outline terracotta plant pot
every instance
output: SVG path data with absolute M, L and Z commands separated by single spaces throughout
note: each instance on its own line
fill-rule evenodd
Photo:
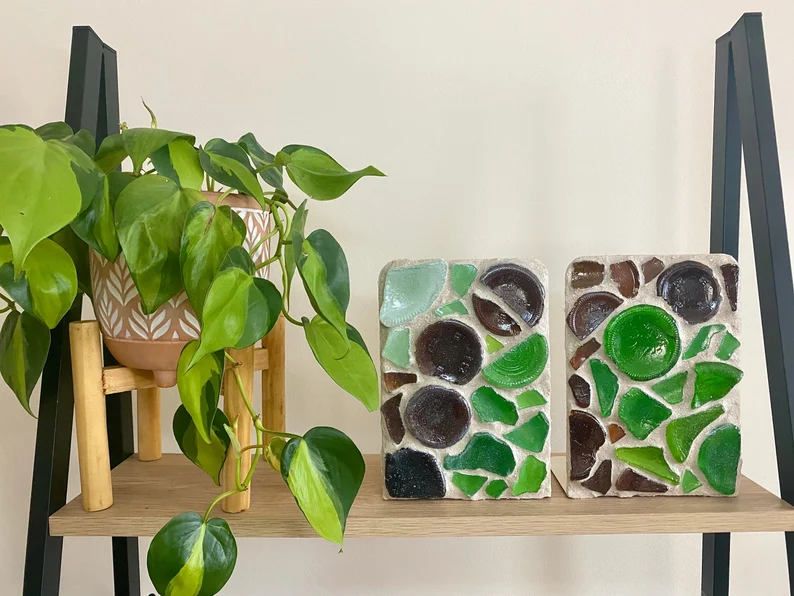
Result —
M 94 308 L 106 345 L 118 362 L 126 367 L 153 371 L 156 383 L 162 388 L 175 386 L 177 364 L 181 351 L 186 343 L 199 337 L 199 323 L 184 291 L 175 296 L 150 315 L 143 314 L 142 304 L 123 254 L 112 263 L 91 249 L 90 264 Z M 247 232 L 244 248 L 249 249 L 270 231 L 271 219 L 251 196 L 231 194 L 222 203 L 230 206 L 245 221 Z M 255 253 L 253 261 L 259 265 L 268 258 L 269 249 L 267 241 Z M 205 199 L 215 204 L 220 193 L 204 192 Z M 267 277 L 267 267 L 255 272 L 258 277 Z

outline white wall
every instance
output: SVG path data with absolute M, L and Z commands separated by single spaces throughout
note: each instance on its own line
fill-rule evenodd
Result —
M 545 261 L 551 273 L 553 314 L 554 448 L 564 450 L 564 399 L 562 277 L 566 264 L 579 254 L 707 252 L 708 248 L 714 42 L 746 9 L 764 12 L 784 189 L 794 194 L 794 4 L 789 0 L 614 1 L 544 2 L 347 1 L 279 2 L 260 0 L 111 2 L 94 0 L 51 2 L 2 0 L 0 121 L 37 124 L 63 117 L 71 25 L 90 24 L 119 54 L 122 119 L 135 126 L 148 124 L 139 96 L 156 109 L 162 127 L 193 132 L 203 141 L 215 135 L 233 139 L 251 129 L 271 148 L 298 141 L 324 147 L 347 166 L 378 165 L 390 178 L 365 180 L 340 202 L 312 205 L 311 225 L 331 229 L 346 249 L 352 276 L 351 318 L 372 347 L 377 343 L 376 278 L 381 265 L 394 258 L 533 256 Z M 238 567 L 225 594 L 373 594 L 688 595 L 699 593 L 700 536 L 472 539 L 349 539 L 343 554 L 320 540 L 241 540 Z M 35 425 L 3 387 L 0 405 L 0 591 L 11 595 L 21 589 Z M 379 450 L 379 421 L 322 375 L 298 331 L 289 331 L 288 426 L 299 432 L 318 424 L 334 424 L 349 433 L 365 453 Z M 742 242 L 744 339 L 743 425 L 745 474 L 776 490 L 775 458 L 747 220 Z M 734 535 L 731 571 L 733 594 L 785 594 L 787 578 L 782 535 Z M 65 540 L 63 596 L 112 594 L 109 539 Z M 78 490 L 76 459 L 73 451 L 70 497 Z M 167 420 L 179 398 L 170 391 L 165 402 Z M 165 448 L 177 451 L 168 429 Z M 149 540 L 141 540 L 142 563 Z

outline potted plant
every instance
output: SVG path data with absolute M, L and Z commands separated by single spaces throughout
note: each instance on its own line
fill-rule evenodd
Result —
M 193 458 L 218 484 L 217 462 L 253 450 L 250 472 L 232 490 L 219 494 L 203 514 L 186 512 L 170 520 L 153 539 L 148 554 L 148 572 L 158 592 L 176 595 L 216 594 L 230 577 L 236 560 L 236 542 L 224 519 L 210 519 L 213 506 L 232 493 L 246 490 L 261 458 L 281 473 L 307 519 L 323 538 L 342 544 L 347 513 L 364 477 L 364 460 L 354 443 L 341 430 L 317 427 L 300 436 L 265 428 L 251 405 L 250 396 L 242 395 L 255 424 L 256 443 L 240 446 L 234 424 L 217 408 L 223 374 L 239 375 L 228 350 L 248 347 L 265 337 L 280 316 L 303 329 L 314 356 L 332 379 L 373 411 L 378 405 L 378 383 L 374 365 L 359 332 L 345 320 L 350 290 L 345 252 L 327 230 L 306 231 L 307 200 L 296 206 L 284 188 L 284 174 L 312 200 L 336 200 L 363 176 L 383 176 L 375 167 L 349 172 L 324 151 L 304 145 L 289 145 L 272 155 L 249 132 L 234 143 L 215 138 L 198 147 L 192 135 L 160 129 L 152 112 L 151 128 L 127 128 L 103 140 L 99 148 L 88 131 L 73 132 L 63 121 L 34 128 L 23 125 L 0 126 L 0 292 L 6 315 L 0 334 L 0 374 L 29 413 L 31 392 L 42 372 L 49 348 L 51 330 L 83 295 L 91 297 L 107 345 L 123 365 L 153 370 L 160 386 L 178 385 L 181 402 L 174 426 L 189 427 L 203 439 L 213 464 Z M 315 312 L 311 318 L 292 314 L 288 296 L 299 278 Z M 264 271 L 277 263 L 281 273 L 281 290 L 265 278 Z M 118 169 L 129 158 L 131 171 Z

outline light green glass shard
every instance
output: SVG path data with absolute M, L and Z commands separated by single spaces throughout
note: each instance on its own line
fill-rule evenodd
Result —
M 494 353 L 504 348 L 504 344 L 492 336 L 488 334 L 485 339 L 486 348 L 489 354 Z
M 700 329 L 687 348 L 683 356 L 683 360 L 687 360 L 708 349 L 712 340 L 713 336 L 726 330 L 726 328 L 724 324 L 705 325 Z
M 477 274 L 477 269 L 474 265 L 468 264 L 453 264 L 451 267 L 451 282 L 453 290 L 461 297 L 466 295 Z
M 723 337 L 719 347 L 715 355 L 718 358 L 722 360 L 729 360 L 732 356 L 736 349 L 738 349 L 741 345 L 738 339 L 729 332 L 723 336 Z
M 382 356 L 402 368 L 407 368 L 410 364 L 410 331 L 406 328 L 400 329 L 393 329 L 389 331 L 382 353 Z
M 500 422 L 513 426 L 518 420 L 519 416 L 515 405 L 510 401 L 501 396 L 492 388 L 487 386 L 483 386 L 474 391 L 471 397 L 472 406 L 481 421 L 486 423 L 493 422 Z
M 442 317 L 455 314 L 460 315 L 465 315 L 469 313 L 465 305 L 459 300 L 450 303 L 439 307 L 434 311 L 435 315 L 439 317 Z
M 705 477 L 710 486 L 722 494 L 731 495 L 735 493 L 741 449 L 741 437 L 739 428 L 731 424 L 723 424 L 711 431 L 700 446 L 698 454 L 698 467 Z
M 547 474 L 546 464 L 530 454 L 520 469 L 518 481 L 514 484 L 512 492 L 515 497 L 526 493 L 533 493 L 538 492 Z
M 501 495 L 508 487 L 507 483 L 501 479 L 495 479 L 489 483 L 485 490 L 487 495 L 493 498 L 499 498 Z
M 666 432 L 666 437 L 670 453 L 676 461 L 683 463 L 689 455 L 692 444 L 698 435 L 709 425 L 725 412 L 723 406 L 719 405 L 692 415 L 674 420 L 667 425 Z
M 519 409 L 522 409 L 545 404 L 548 402 L 539 391 L 532 389 L 519 394 L 516 398 L 516 401 Z
M 517 428 L 505 434 L 504 437 L 509 441 L 529 451 L 537 453 L 542 451 L 549 432 L 549 422 L 544 413 L 540 412 L 528 421 Z
M 701 362 L 694 364 L 695 376 L 694 395 L 691 404 L 692 409 L 696 409 L 706 403 L 720 399 L 729 393 L 734 386 L 742 379 L 743 373 L 740 369 L 721 362 Z
M 637 387 L 631 387 L 621 398 L 618 410 L 618 416 L 625 423 L 628 430 L 638 439 L 643 440 L 665 420 L 671 416 L 672 411 L 660 402 L 652 398 Z
M 611 415 L 613 407 L 618 391 L 618 378 L 610 369 L 608 365 L 600 360 L 591 358 L 590 363 L 591 370 L 596 387 L 602 417 L 607 417 Z
M 442 291 L 446 280 L 447 266 L 445 261 L 437 260 L 408 266 L 391 268 L 386 274 L 384 283 L 383 298 L 380 313 L 380 322 L 387 327 L 394 327 L 410 322 L 418 315 L 426 311 L 431 307 Z
M 473 497 L 482 487 L 488 479 L 483 476 L 472 475 L 454 472 L 452 478 L 452 483 L 456 486 L 469 498 Z
M 633 447 L 619 448 L 615 449 L 615 454 L 617 458 L 629 465 L 646 471 L 672 483 L 677 485 L 680 481 L 679 475 L 674 472 L 666 461 L 662 449 L 658 447 L 648 446 L 644 447 Z
M 683 476 L 681 485 L 684 493 L 689 494 L 698 488 L 703 485 L 698 478 L 689 470 L 687 469 Z
M 525 386 L 537 379 L 545 368 L 548 358 L 548 344 L 546 339 L 543 335 L 536 333 L 528 339 L 517 345 L 483 369 L 481 374 L 492 385 L 503 388 L 516 388 Z
M 660 396 L 668 403 L 672 405 L 683 402 L 683 394 L 688 374 L 686 370 L 652 385 L 651 389 Z
M 473 435 L 471 439 L 461 453 L 457 455 L 447 455 L 444 460 L 444 467 L 449 470 L 485 470 L 501 476 L 507 476 L 514 471 L 516 463 L 512 450 L 508 444 L 485 432 L 480 432 Z

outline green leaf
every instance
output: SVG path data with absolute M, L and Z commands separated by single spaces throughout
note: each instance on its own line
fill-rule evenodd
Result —
M 43 370 L 50 344 L 50 333 L 46 326 L 29 314 L 10 311 L 7 316 L 0 331 L 0 374 L 27 412 L 33 415 L 29 404 L 31 393 Z
M 257 170 L 263 166 L 275 164 L 275 156 L 264 149 L 259 143 L 252 133 L 248 133 L 239 138 L 238 145 L 242 146 L 251 158 Z M 260 177 L 269 185 L 277 189 L 283 190 L 283 170 L 282 165 L 270 168 L 259 171 Z
M 195 312 L 201 314 L 206 294 L 225 257 L 231 248 L 242 245 L 246 234 L 246 227 L 243 219 L 228 206 L 220 206 L 217 210 L 211 202 L 202 201 L 194 206 L 187 214 L 181 239 L 180 260 L 183 281 L 185 289 Z
M 188 370 L 187 366 L 198 348 L 199 342 L 195 340 L 186 344 L 180 355 L 177 370 L 177 383 L 181 402 L 190 415 L 202 439 L 209 444 L 211 440 L 211 428 L 217 409 L 224 369 L 224 352 L 220 351 L 209 354 L 198 361 Z
M 285 164 L 290 179 L 304 192 L 310 197 L 317 200 L 331 200 L 340 197 L 356 182 L 364 176 L 386 176 L 372 165 L 357 171 L 349 172 L 328 154 L 321 150 L 313 147 L 301 145 L 291 145 L 283 148 L 276 157 L 277 162 Z
M 219 272 L 229 268 L 238 268 L 253 276 L 255 271 L 255 265 L 249 253 L 241 246 L 234 246 L 226 253 L 220 265 Z
M 326 284 L 339 305 L 343 313 L 346 313 L 349 304 L 350 296 L 349 273 L 348 264 L 342 248 L 330 233 L 323 229 L 317 229 L 308 236 L 307 240 L 321 259 L 326 268 Z
M 201 437 L 198 430 L 184 405 L 180 405 L 173 418 L 173 433 L 179 447 L 183 454 L 198 467 L 205 471 L 216 485 L 220 486 L 221 482 L 220 478 L 230 443 L 228 436 L 225 431 L 224 426 L 229 424 L 228 419 L 222 410 L 218 409 L 213 416 L 209 443 L 205 442 Z
M 67 147 L 72 147 L 56 140 L 43 141 L 35 132 L 18 126 L 0 128 L 0 224 L 9 238 L 13 247 L 15 272 L 19 273 L 26 258 L 34 246 L 66 225 L 79 213 L 83 206 L 82 192 L 72 168 L 72 159 Z
M 364 404 L 370 412 L 378 408 L 379 396 L 378 378 L 374 364 L 367 351 L 356 339 L 360 339 L 360 335 L 353 327 L 348 325 L 348 337 L 351 341 L 348 347 L 337 332 L 326 320 L 316 315 L 311 321 L 303 319 L 306 339 L 317 361 L 331 378 L 342 388 Z M 344 354 L 340 359 L 339 354 Z
M 73 130 L 67 123 L 60 121 L 58 122 L 51 122 L 43 125 L 35 129 L 36 134 L 45 141 L 53 139 L 64 141 L 74 134 Z
M 281 473 L 306 519 L 320 536 L 334 543 L 342 545 L 347 516 L 360 487 L 365 473 L 365 465 L 362 455 L 351 439 L 339 430 L 327 427 L 318 427 L 310 430 L 301 438 L 291 439 L 283 451 L 281 461 Z
M 84 129 L 82 129 L 73 135 L 63 140 L 66 143 L 73 145 L 83 151 L 90 159 L 94 159 L 96 151 L 96 141 L 91 133 Z
M 128 156 L 121 133 L 107 136 L 101 143 L 94 158 L 96 164 L 99 169 L 106 174 L 117 169 Z
M 78 284 L 78 290 L 88 296 L 92 296 L 89 259 L 88 252 L 88 245 L 74 233 L 71 227 L 67 226 L 55 233 L 49 238 L 60 246 L 68 253 L 76 268 Z
M 161 176 L 152 174 L 135 179 L 119 195 L 115 209 L 115 222 L 121 245 L 138 292 L 141 296 L 145 314 L 150 314 L 176 294 L 183 288 L 180 265 L 180 253 L 182 230 L 187 214 L 192 207 L 203 200 L 201 193 L 192 189 L 180 189 L 175 182 Z
M 237 544 L 227 522 L 219 518 L 210 519 L 205 523 L 199 514 L 191 512 L 180 514 L 170 520 L 155 536 L 150 545 L 147 557 L 147 568 L 154 587 L 163 596 L 211 596 L 219 593 L 233 573 L 237 557 Z
M 120 247 L 114 219 L 114 210 L 119 195 L 135 178 L 132 174 L 114 171 L 104 176 L 101 192 L 95 194 L 88 208 L 83 211 L 71 222 L 71 226 L 77 235 L 96 251 L 109 261 L 113 263 L 120 253 Z
M 307 200 L 304 200 L 298 208 L 293 216 L 291 232 L 291 244 L 284 245 L 285 267 L 285 271 L 288 281 L 291 282 L 297 266 L 297 258 L 301 253 L 300 249 L 296 252 L 292 247 L 300 247 L 303 245 L 306 220 L 308 215 Z M 289 304 L 289 293 L 284 297 L 288 306 Z
M 195 137 L 183 133 L 154 128 L 131 128 L 124 130 L 121 134 L 125 151 L 133 161 L 133 174 L 141 171 L 144 161 L 151 156 L 154 152 L 177 139 L 184 139 L 192 146 L 195 142 Z
M 171 142 L 152 153 L 151 160 L 158 173 L 173 180 L 183 188 L 190 188 L 201 191 L 204 179 L 204 173 L 201 167 L 198 150 L 193 145 L 182 137 Z
M 237 458 L 239 458 L 241 454 L 242 448 L 240 444 L 235 431 L 228 425 L 224 425 L 224 429 L 226 433 L 229 438 L 232 448 Z
M 264 455 L 267 461 L 273 469 L 280 473 L 281 469 L 281 458 L 283 451 L 287 444 L 287 440 L 283 437 L 277 437 L 272 438 L 269 442 L 264 452 Z
M 251 165 L 246 151 L 238 145 L 232 144 L 222 139 L 215 138 L 209 141 L 200 152 L 200 162 L 203 169 L 209 176 L 222 184 L 254 197 L 264 209 L 265 206 L 264 194 Z

